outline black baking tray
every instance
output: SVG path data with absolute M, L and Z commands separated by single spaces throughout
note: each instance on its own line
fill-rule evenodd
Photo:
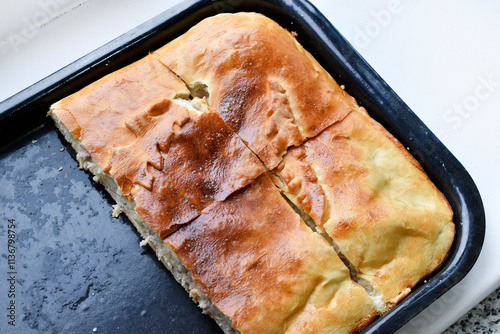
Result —
M 203 18 L 224 12 L 253 11 L 265 14 L 289 30 L 297 33 L 299 41 L 347 91 L 408 148 L 449 201 L 455 214 L 456 237 L 449 254 L 442 266 L 423 282 L 417 285 L 401 303 L 366 327 L 362 333 L 387 333 L 394 332 L 462 279 L 473 266 L 481 250 L 485 231 L 485 218 L 481 198 L 471 177 L 456 159 L 316 8 L 307 1 L 277 0 L 228 0 L 224 1 L 186 1 L 166 11 L 1 103 L 0 108 L 0 199 L 1 264 L 0 294 L 5 297 L 9 288 L 7 280 L 7 221 L 15 222 L 16 246 L 16 327 L 10 326 L 2 312 L 0 333 L 91 333 L 94 328 L 100 333 L 220 333 L 218 326 L 199 310 L 160 262 L 149 247 L 139 248 L 140 237 L 125 217 L 111 218 L 110 207 L 113 202 L 101 186 L 91 181 L 90 175 L 78 169 L 73 150 L 65 142 L 45 115 L 51 104 L 107 74 L 141 58 L 184 32 Z

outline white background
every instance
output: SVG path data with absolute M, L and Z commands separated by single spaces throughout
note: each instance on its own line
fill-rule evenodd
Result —
M 469 171 L 479 188 L 486 210 L 487 227 L 484 247 L 477 263 L 465 279 L 402 329 L 399 333 L 440 333 L 500 285 L 500 212 L 498 203 L 500 198 L 500 137 L 498 129 L 500 121 L 498 109 L 500 105 L 500 2 L 492 0 L 475 1 L 455 0 L 430 1 L 394 0 L 314 0 L 313 2 L 410 107 L 441 139 Z M 0 101 L 12 95 L 179 2 L 174 0 L 0 0 Z

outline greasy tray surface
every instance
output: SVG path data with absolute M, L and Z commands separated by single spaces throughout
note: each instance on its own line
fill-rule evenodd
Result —
M 299 40 L 351 95 L 406 146 L 422 165 L 431 178 L 447 197 L 454 210 L 457 230 L 455 242 L 445 263 L 423 284 L 419 284 L 407 298 L 390 312 L 374 321 L 364 332 L 393 332 L 463 278 L 473 265 L 480 251 L 484 235 L 484 211 L 476 187 L 462 166 L 340 35 L 321 14 L 306 1 L 269 1 L 188 1 L 160 15 L 0 104 L 0 148 L 0 200 L 4 209 L 0 214 L 0 220 L 15 219 L 17 225 L 19 274 L 18 317 L 17 329 L 21 332 L 79 332 L 87 332 L 96 326 L 100 332 L 140 331 L 178 333 L 219 333 L 219 327 L 200 311 L 148 248 L 140 249 L 138 235 L 125 218 L 112 219 L 110 215 L 111 199 L 78 166 L 68 153 L 58 150 L 66 145 L 46 116 L 49 105 L 104 75 L 142 57 L 182 33 L 205 17 L 222 12 L 255 11 L 267 15 L 289 30 L 297 32 Z M 1 277 L 0 287 L 6 291 L 6 278 Z M 6 235 L 6 224 L 0 224 L 1 235 Z M 5 322 L 0 322 L 0 332 L 4 332 Z

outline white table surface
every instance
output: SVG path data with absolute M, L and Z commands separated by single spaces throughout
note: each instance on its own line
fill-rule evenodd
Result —
M 440 333 L 500 285 L 500 211 L 498 203 L 500 198 L 500 178 L 497 171 L 500 165 L 500 133 L 497 129 L 500 122 L 500 42 L 500 2 L 493 0 L 474 1 L 456 0 L 429 1 L 393 0 L 314 0 L 312 1 L 410 107 L 440 138 L 471 174 L 479 189 L 485 206 L 487 223 L 486 236 L 482 252 L 476 264 L 465 279 L 401 329 L 398 333 Z M 0 0 L 0 101 L 12 95 L 179 2 L 178 0 Z

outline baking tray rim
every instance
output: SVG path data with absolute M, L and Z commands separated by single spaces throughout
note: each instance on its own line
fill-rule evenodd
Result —
M 205 17 L 222 12 L 252 11 L 261 12 L 283 25 L 273 14 L 272 8 L 292 21 L 284 27 L 299 31 L 297 39 L 317 58 L 336 59 L 335 63 L 341 63 L 343 67 L 336 79 L 341 77 L 355 86 L 346 85 L 348 92 L 364 105 L 371 114 L 408 148 L 447 197 L 453 195 L 454 203 L 453 207 L 456 218 L 457 233 L 452 250 L 442 266 L 432 275 L 427 283 L 421 283 L 398 305 L 363 329 L 362 333 L 370 333 L 395 331 L 402 326 L 465 277 L 477 260 L 484 240 L 485 228 L 484 210 L 478 190 L 467 171 L 436 137 L 322 14 L 308 0 L 257 0 L 253 1 L 231 0 L 191 0 L 182 2 L 95 50 L 0 103 L 0 127 L 8 128 L 15 119 L 31 113 L 35 108 L 48 110 L 48 105 L 69 94 L 65 87 L 76 87 L 78 82 L 87 81 L 83 86 L 95 80 L 88 78 L 101 76 L 142 57 L 134 55 L 134 48 L 143 49 L 147 41 L 159 34 L 160 30 L 171 24 L 180 25 L 186 21 L 198 21 Z M 301 38 L 304 33 L 308 38 L 313 37 L 323 45 L 320 49 L 309 49 Z M 325 59 L 317 59 L 332 73 L 325 64 Z M 375 109 L 383 113 L 373 115 Z M 38 121 L 46 122 L 43 118 L 39 117 Z M 441 179 L 446 174 L 446 181 Z

